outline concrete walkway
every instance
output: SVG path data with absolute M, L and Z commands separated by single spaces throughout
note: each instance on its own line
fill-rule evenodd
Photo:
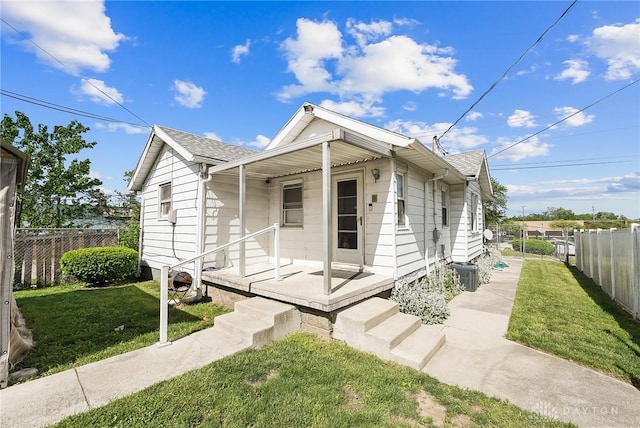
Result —
M 573 422 L 584 427 L 640 427 L 640 392 L 629 385 L 564 360 L 528 348 L 503 339 L 507 328 L 521 267 L 521 260 L 511 258 L 505 271 L 494 271 L 491 283 L 483 286 L 473 293 L 462 293 L 451 302 L 451 316 L 446 323 L 446 344 L 431 360 L 423 371 L 447 383 L 477 390 L 507 400 L 524 409 L 536 411 L 543 415 Z M 0 427 L 40 427 L 55 423 L 73 414 L 89 410 L 162 381 L 228 356 L 248 347 L 246 343 L 214 328 L 209 328 L 176 341 L 171 346 L 160 348 L 155 345 L 63 372 L 0 390 Z
M 98 407 L 118 398 L 141 390 L 159 382 L 203 366 L 250 347 L 240 339 L 221 332 L 215 328 L 209 328 L 177 340 L 172 345 L 161 348 L 154 345 L 76 368 L 0 390 L 0 427 L 14 428 L 29 427 L 41 427 L 55 423 L 71 415 Z
M 502 271 L 494 271 L 490 284 L 483 285 L 475 292 L 466 292 L 454 298 L 450 304 L 451 316 L 445 323 L 446 343 L 422 370 L 446 383 L 481 391 L 489 395 L 504 399 L 524 409 L 534 411 L 544 416 L 572 422 L 583 427 L 640 427 L 640 391 L 627 384 L 565 360 L 523 346 L 503 338 L 507 330 L 522 263 L 522 259 L 506 259 L 509 266 Z

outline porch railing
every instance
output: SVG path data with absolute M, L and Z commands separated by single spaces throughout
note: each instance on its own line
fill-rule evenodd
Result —
M 206 256 L 223 250 L 233 245 L 238 244 L 256 236 L 272 231 L 274 231 L 274 254 L 275 268 L 274 279 L 280 282 L 280 261 L 279 222 L 258 231 L 247 235 L 219 246 L 176 264 L 171 266 L 166 265 L 161 267 L 160 311 L 160 338 L 158 346 L 165 346 L 170 344 L 167 337 L 168 333 L 168 278 L 170 270 L 201 259 Z M 245 253 L 241 252 L 240 257 L 240 265 L 244 266 Z M 242 277 L 247 276 L 242 268 L 240 273 Z

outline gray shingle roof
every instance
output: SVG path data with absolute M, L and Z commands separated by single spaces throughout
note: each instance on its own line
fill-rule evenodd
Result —
M 162 126 L 158 126 L 172 138 L 175 142 L 179 144 L 195 156 L 209 158 L 226 162 L 233 160 L 255 153 L 257 151 L 236 145 L 224 143 L 211 138 L 196 135 L 166 127 Z
M 449 155 L 445 157 L 448 162 L 463 174 L 467 176 L 472 176 L 476 177 L 478 175 L 484 156 L 484 150 L 476 150 L 474 151 L 466 152 Z

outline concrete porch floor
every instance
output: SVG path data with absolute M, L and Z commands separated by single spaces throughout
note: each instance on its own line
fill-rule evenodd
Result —
M 260 263 L 246 266 L 246 277 L 241 278 L 237 267 L 229 267 L 217 270 L 203 272 L 202 277 L 204 282 L 217 284 L 235 290 L 325 312 L 332 312 L 347 306 L 391 289 L 394 284 L 393 277 L 365 272 L 351 271 L 343 269 L 332 269 L 331 292 L 327 296 L 324 292 L 322 267 L 293 264 L 281 266 L 280 271 L 282 280 L 277 282 L 274 278 L 274 265 L 270 263 Z

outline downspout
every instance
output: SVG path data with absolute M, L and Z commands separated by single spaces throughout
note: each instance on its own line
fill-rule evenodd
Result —
M 440 237 L 440 233 L 437 228 L 436 219 L 436 195 L 437 181 L 447 176 L 448 176 L 449 170 L 450 169 L 446 168 L 442 174 L 425 181 L 425 205 L 426 201 L 427 183 L 433 182 L 432 193 L 432 207 L 434 223 L 433 236 L 434 245 L 435 249 L 434 256 L 437 262 L 437 243 Z M 425 254 L 427 253 L 426 248 L 426 222 L 425 225 Z M 427 266 L 427 270 L 429 273 L 429 263 L 427 258 L 426 262 Z M 426 208 L 425 211 L 426 214 Z
M 213 175 L 207 174 L 207 166 L 203 163 L 200 168 L 199 192 L 198 197 L 199 205 L 197 213 L 196 244 L 196 250 L 195 255 L 202 254 L 204 251 L 204 242 L 205 232 L 204 234 L 206 215 L 206 206 L 207 184 L 212 181 Z M 202 270 L 203 260 L 200 258 L 194 262 L 194 273 L 195 279 L 194 283 L 195 289 L 195 295 L 182 299 L 183 302 L 188 303 L 198 302 L 198 301 L 202 300 Z
M 144 210 L 145 206 L 144 204 L 145 200 L 144 195 L 141 198 L 139 225 L 138 251 L 138 260 L 136 273 L 139 278 L 141 274 L 141 266 L 143 246 L 144 222 L 145 213 Z

